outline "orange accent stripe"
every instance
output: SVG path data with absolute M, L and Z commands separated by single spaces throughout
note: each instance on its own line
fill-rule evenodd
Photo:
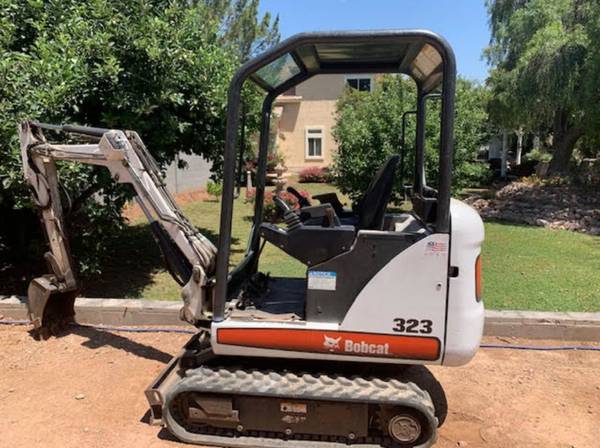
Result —
M 475 270 L 475 274 L 476 294 L 476 298 L 477 302 L 481 302 L 483 295 L 483 282 L 482 263 L 482 259 L 480 254 L 476 259 Z
M 327 353 L 339 355 L 346 355 L 391 358 L 399 358 L 434 361 L 440 357 L 440 343 L 439 339 L 432 337 L 407 336 L 318 330 L 286 329 L 232 328 L 222 328 L 217 330 L 217 340 L 218 344 L 268 349 L 292 351 Z

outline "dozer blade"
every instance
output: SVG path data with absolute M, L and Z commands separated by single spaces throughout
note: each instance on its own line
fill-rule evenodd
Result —
M 77 290 L 63 290 L 53 281 L 54 277 L 50 275 L 40 277 L 36 278 L 31 281 L 28 288 L 28 299 L 27 303 L 28 315 L 34 327 L 34 335 L 38 335 L 45 340 L 52 335 L 58 335 L 69 323 L 74 321 L 75 312 L 74 309 L 74 304 L 77 294 Z

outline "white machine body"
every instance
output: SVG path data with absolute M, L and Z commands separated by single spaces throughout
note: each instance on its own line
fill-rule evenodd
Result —
M 361 291 L 342 321 L 338 323 L 270 320 L 231 317 L 221 322 L 213 322 L 211 326 L 211 341 L 214 352 L 221 355 L 342 360 L 365 362 L 462 365 L 470 361 L 478 349 L 483 331 L 484 315 L 483 303 L 476 297 L 476 266 L 484 236 L 483 222 L 475 210 L 460 201 L 452 200 L 451 209 L 452 228 L 450 234 L 430 234 L 400 253 L 372 278 Z

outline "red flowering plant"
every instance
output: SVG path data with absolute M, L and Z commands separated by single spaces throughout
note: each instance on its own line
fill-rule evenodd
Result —
M 313 167 L 308 167 L 300 171 L 298 181 L 301 183 L 325 183 L 329 181 L 330 175 L 329 171 L 327 167 L 323 167 L 311 166 Z

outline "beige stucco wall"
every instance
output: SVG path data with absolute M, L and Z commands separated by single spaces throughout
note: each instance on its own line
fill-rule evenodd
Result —
M 296 88 L 296 94 L 302 96 L 303 99 L 307 101 L 330 100 L 337 100 L 342 93 L 345 85 L 345 75 L 317 75 L 300 84 Z
M 331 164 L 333 153 L 338 149 L 331 132 L 335 124 L 335 108 L 336 102 L 343 90 L 345 83 L 344 75 L 318 75 L 295 87 L 297 97 L 282 97 L 275 103 L 275 110 L 280 116 L 276 123 L 277 136 L 276 141 L 277 149 L 284 155 L 286 165 L 290 171 L 297 172 L 308 166 L 327 166 Z M 323 159 L 306 159 L 306 131 L 307 127 L 321 127 L 323 131 Z

